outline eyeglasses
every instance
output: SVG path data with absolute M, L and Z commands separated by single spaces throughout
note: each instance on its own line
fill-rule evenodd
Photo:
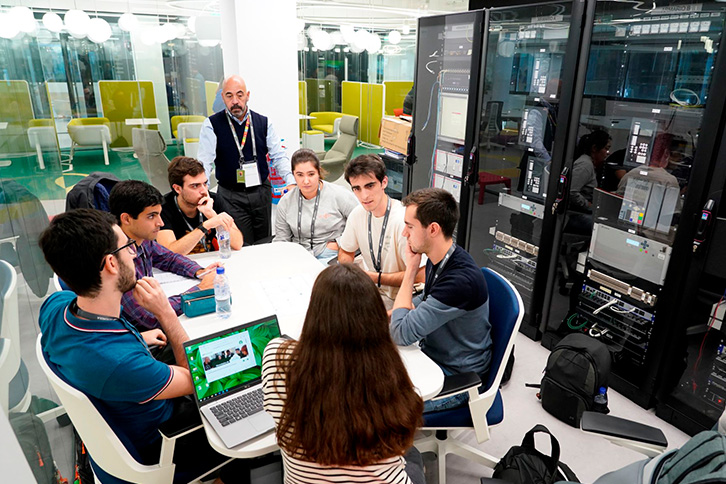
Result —
M 100 270 L 103 270 L 106 262 L 106 255 L 115 255 L 119 252 L 124 249 L 128 249 L 129 253 L 132 255 L 136 255 L 137 253 L 136 241 L 130 238 L 127 243 L 124 245 L 104 255 L 104 258 L 101 265 Z

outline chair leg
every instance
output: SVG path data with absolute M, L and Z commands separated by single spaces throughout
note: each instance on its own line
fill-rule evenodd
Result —
M 109 165 L 109 158 L 106 140 L 104 139 L 102 143 L 103 145 L 104 155 L 104 159 L 105 165 Z
M 71 149 L 69 157 L 68 164 L 69 165 L 67 169 L 62 169 L 63 172 L 66 172 L 73 171 L 73 161 L 75 146 L 75 142 L 73 142 L 71 146 Z M 61 169 L 62 167 L 62 161 L 61 163 Z
M 43 156 L 42 150 L 40 144 L 36 144 L 36 148 L 39 166 L 41 170 L 45 170 L 45 166 Z

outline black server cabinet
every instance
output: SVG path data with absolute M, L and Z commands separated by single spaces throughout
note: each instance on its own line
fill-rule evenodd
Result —
M 461 214 L 456 241 L 469 251 L 479 265 L 493 268 L 512 281 L 522 295 L 526 308 L 522 332 L 538 340 L 554 221 L 551 206 L 564 156 L 575 93 L 576 73 L 582 43 L 585 0 L 577 0 L 488 9 L 484 11 L 420 19 L 418 38 L 414 126 L 404 193 L 427 186 L 442 187 L 452 192 L 460 202 Z M 460 24 L 481 21 L 468 41 L 455 47 L 468 51 L 451 51 L 442 42 L 448 32 L 456 32 Z
M 478 166 L 473 169 L 475 185 L 465 215 L 468 219 L 465 247 L 479 265 L 491 268 L 506 277 L 517 287 L 525 305 L 525 319 L 520 331 L 533 339 L 538 339 L 555 219 L 551 209 L 567 143 L 566 137 L 575 95 L 576 75 L 582 41 L 585 1 L 561 1 L 489 9 L 489 23 L 485 38 L 486 49 L 479 132 Z
M 703 192 L 699 201 L 702 205 L 701 210 L 696 210 L 695 230 L 692 242 L 693 257 L 684 278 L 685 282 L 680 298 L 680 305 L 675 318 L 675 333 L 668 348 L 663 384 L 655 414 L 691 435 L 712 428 L 725 409 L 726 401 L 726 329 L 723 325 L 726 300 L 726 205 L 723 193 L 726 183 L 726 145 L 719 140 L 724 140 L 726 119 L 721 119 L 720 127 L 713 126 L 713 131 L 720 143 L 718 154 L 711 169 L 702 170 L 710 182 L 710 188 Z
M 677 309 L 683 306 L 684 275 L 691 257 L 694 220 L 705 185 L 704 173 L 710 165 L 716 139 L 712 129 L 718 125 L 723 107 L 723 90 L 718 88 L 718 79 L 724 79 L 722 56 L 717 55 L 722 41 L 724 5 L 716 2 L 677 2 L 659 6 L 605 0 L 596 3 L 581 105 L 572 129 L 578 141 L 567 177 L 567 210 L 557 220 L 562 227 L 556 258 L 552 259 L 544 316 L 547 325 L 542 344 L 551 349 L 565 334 L 582 331 L 608 344 L 613 356 L 611 386 L 643 407 L 651 407 L 668 356 L 665 351 L 675 334 Z
M 437 186 L 452 193 L 464 211 L 468 207 L 470 171 L 476 165 L 477 149 L 480 78 L 482 55 L 482 31 L 485 27 L 486 19 L 484 10 L 447 15 L 419 18 L 417 42 L 417 59 L 415 79 L 415 105 L 407 164 L 404 168 L 404 195 L 418 188 Z M 466 233 L 466 218 L 461 217 L 455 236 L 461 245 L 462 234 Z

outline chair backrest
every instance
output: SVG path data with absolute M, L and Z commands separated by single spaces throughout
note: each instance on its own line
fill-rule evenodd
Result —
M 340 125 L 340 134 L 337 140 L 329 152 L 333 152 L 342 153 L 346 158 L 346 163 L 349 161 L 356 146 L 358 135 L 358 117 L 346 115 L 344 115 L 341 120 Z
M 20 341 L 19 318 L 17 292 L 17 274 L 15 269 L 10 263 L 0 259 L 0 337 L 10 341 L 12 357 L 20 359 Z
M 190 138 L 197 139 L 199 138 L 202 126 L 202 122 L 184 122 L 178 124 L 177 129 L 177 138 L 185 142 Z
M 178 138 L 178 128 L 179 124 L 184 123 L 202 123 L 207 117 L 200 115 L 176 115 L 171 117 L 171 129 L 174 136 Z
M 137 128 L 133 128 L 132 133 L 133 147 L 139 161 L 151 184 L 153 185 L 163 193 L 169 190 L 168 177 L 168 165 L 170 161 L 165 154 L 166 144 L 160 132 L 156 130 Z
M 111 139 L 109 126 L 111 122 L 106 118 L 74 118 L 68 124 L 68 133 L 74 143 L 81 145 L 91 145 L 102 144 L 103 142 L 110 143 Z
M 113 476 L 132 482 L 157 483 L 171 483 L 173 478 L 174 465 L 163 467 L 156 465 L 142 465 L 134 459 L 88 397 L 82 392 L 74 388 L 58 376 L 49 366 L 42 349 L 41 342 L 42 335 L 39 335 L 36 344 L 36 353 L 38 362 L 69 416 L 95 463 L 106 472 Z
M 310 116 L 314 118 L 310 120 L 311 126 L 318 125 L 332 125 L 337 118 L 341 118 L 344 114 L 337 112 L 311 112 Z
M 491 324 L 492 352 L 491 361 L 486 388 L 491 388 L 495 385 L 499 386 L 506 366 L 507 360 L 514 344 L 514 339 L 518 331 L 524 315 L 524 307 L 521 297 L 516 289 L 511 283 L 498 273 L 488 268 L 481 268 L 486 280 L 489 298 L 489 320 Z

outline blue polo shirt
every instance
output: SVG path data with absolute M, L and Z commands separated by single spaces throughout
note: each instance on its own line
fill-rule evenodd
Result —
M 171 367 L 154 359 L 140 335 L 131 324 L 120 318 L 100 321 L 77 318 L 68 308 L 76 298 L 75 292 L 63 291 L 50 295 L 40 308 L 39 323 L 42 332 L 41 345 L 47 361 L 54 372 L 72 386 L 88 395 L 120 438 L 124 436 L 139 450 L 160 438 L 157 427 L 172 416 L 173 404 L 171 400 L 153 400 L 171 383 L 173 372 Z

